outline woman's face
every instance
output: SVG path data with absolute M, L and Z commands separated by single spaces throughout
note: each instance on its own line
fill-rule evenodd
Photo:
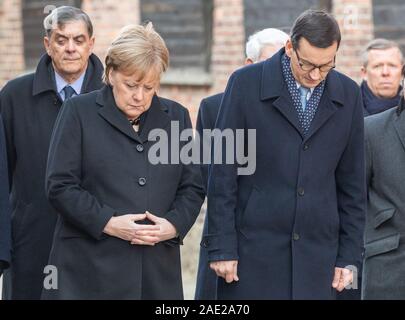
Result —
M 109 79 L 113 89 L 113 93 L 115 101 L 119 109 L 126 115 L 128 119 L 135 119 L 150 108 L 153 97 L 157 89 L 158 89 L 160 77 L 155 72 L 151 71 L 145 75 L 144 79 L 140 80 L 137 74 L 127 75 L 119 71 L 111 70 L 109 77 Z

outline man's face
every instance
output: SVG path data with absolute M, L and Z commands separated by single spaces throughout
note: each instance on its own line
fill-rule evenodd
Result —
M 86 24 L 82 21 L 74 21 L 67 23 L 61 28 L 54 29 L 50 37 L 44 37 L 44 43 L 47 53 L 51 57 L 55 71 L 62 76 L 65 80 L 78 78 L 87 68 L 88 60 L 92 52 L 94 44 L 94 37 L 90 38 L 87 29 Z
M 362 74 L 363 80 L 367 82 L 368 86 L 375 96 L 382 98 L 391 98 L 397 95 L 401 80 L 402 58 L 398 48 L 390 48 L 383 50 L 370 50 L 368 53 L 368 62 L 366 67 L 362 67 Z
M 307 88 L 315 88 L 321 81 L 325 79 L 328 73 L 334 65 L 338 46 L 336 40 L 330 47 L 324 48 L 319 48 L 311 45 L 305 38 L 301 38 L 299 41 L 297 50 L 293 48 L 291 40 L 288 40 L 285 47 L 286 53 L 291 58 L 291 67 L 294 77 L 298 83 Z M 321 67 L 319 68 L 311 68 L 314 66 Z

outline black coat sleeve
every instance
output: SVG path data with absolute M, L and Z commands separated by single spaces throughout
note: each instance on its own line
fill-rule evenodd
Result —
M 10 210 L 9 197 L 9 190 L 8 177 L 7 164 L 6 149 L 2 118 L 0 117 L 0 276 L 2 271 L 8 267 L 10 262 L 11 256 L 11 214 Z
M 237 201 L 238 185 L 238 165 L 235 163 L 228 164 L 226 160 L 226 143 L 224 138 L 218 145 L 215 143 L 216 137 L 212 147 L 212 155 L 208 181 L 208 206 L 207 210 L 208 224 L 207 232 L 203 237 L 203 244 L 207 247 L 209 255 L 209 261 L 216 261 L 235 260 L 239 258 L 238 253 L 237 234 L 235 224 L 235 217 Z M 244 128 L 243 96 L 240 81 L 234 72 L 229 81 L 221 103 L 215 127 L 222 132 L 231 130 L 236 137 L 236 130 Z M 219 155 L 217 147 L 222 148 L 222 159 L 214 159 Z
M 56 121 L 51 140 L 48 156 L 46 175 L 46 188 L 47 196 L 50 202 L 59 213 L 69 222 L 96 239 L 102 239 L 104 227 L 115 213 L 114 209 L 102 203 L 81 186 L 82 172 L 82 141 L 81 137 L 82 133 L 82 124 L 77 113 L 74 99 L 69 99 L 64 103 Z
M 15 148 L 14 139 L 14 121 L 15 117 L 13 114 L 14 108 L 10 94 L 11 89 L 9 89 L 9 85 L 7 84 L 0 93 L 0 111 L 3 121 L 4 130 L 5 134 L 5 143 L 7 152 L 8 174 L 8 180 L 10 189 L 11 191 L 14 170 L 17 159 Z
M 351 131 L 346 148 L 339 162 L 335 173 L 337 188 L 338 209 L 340 220 L 339 249 L 336 264 L 337 267 L 345 267 L 351 265 L 359 267 L 361 263 L 361 257 L 363 245 L 363 238 L 365 218 L 366 200 L 365 156 L 364 139 L 364 125 L 362 105 L 364 105 L 359 91 L 357 97 L 353 100 L 355 104 L 353 114 Z
M 181 241 L 182 241 L 195 222 L 197 218 L 204 200 L 205 196 L 203 189 L 202 181 L 199 169 L 199 165 L 194 163 L 183 164 L 181 179 L 177 189 L 176 196 L 170 211 L 165 216 L 166 219 L 175 226 Z M 189 114 L 186 109 L 184 113 L 183 125 L 181 129 L 187 129 L 192 130 L 192 126 Z M 190 139 L 186 142 L 192 144 L 196 141 Z

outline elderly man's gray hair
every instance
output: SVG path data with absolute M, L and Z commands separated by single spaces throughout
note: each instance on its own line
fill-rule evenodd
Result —
M 262 48 L 269 45 L 275 45 L 275 46 L 279 45 L 283 46 L 288 41 L 289 37 L 286 33 L 278 29 L 272 28 L 268 28 L 257 32 L 250 36 L 246 44 L 246 57 L 250 59 L 254 62 L 257 62 L 260 56 Z
M 403 55 L 400 47 L 398 43 L 394 41 L 382 38 L 378 38 L 369 42 L 364 49 L 362 55 L 362 59 L 363 67 L 367 67 L 368 61 L 368 55 L 369 51 L 374 50 L 385 50 L 393 48 L 397 48 L 400 53 L 402 63 L 403 61 Z
M 85 12 L 80 9 L 74 7 L 68 6 L 62 6 L 55 9 L 44 19 L 43 24 L 45 31 L 47 37 L 50 38 L 52 33 L 53 29 L 58 28 L 62 28 L 66 24 L 73 21 L 83 21 L 87 28 L 88 34 L 90 38 L 93 36 L 93 26 L 91 21 L 89 17 Z

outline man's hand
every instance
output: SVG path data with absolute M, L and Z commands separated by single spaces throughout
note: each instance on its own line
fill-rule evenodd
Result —
M 233 260 L 229 261 L 219 261 L 211 262 L 210 264 L 210 268 L 216 272 L 217 276 L 221 277 L 225 279 L 227 283 L 230 283 L 234 281 L 239 281 L 239 279 L 237 273 L 237 269 L 238 261 L 236 260 Z
M 104 233 L 127 241 L 131 241 L 134 237 L 137 230 L 158 230 L 160 227 L 153 225 L 137 224 L 136 221 L 140 221 L 146 219 L 146 214 L 126 214 L 128 215 L 117 216 L 110 219 L 104 229 Z M 146 244 L 153 245 L 153 243 L 141 243 Z
M 337 291 L 341 292 L 347 286 L 353 282 L 353 271 L 349 269 L 335 267 L 335 271 L 334 278 L 332 283 L 332 287 L 336 289 Z
M 152 225 L 156 228 L 152 229 L 145 229 L 137 230 L 131 240 L 131 244 L 151 244 L 153 245 L 157 243 L 171 239 L 176 237 L 177 233 L 176 229 L 167 219 L 158 217 L 147 211 L 146 214 L 146 218 L 156 224 Z

